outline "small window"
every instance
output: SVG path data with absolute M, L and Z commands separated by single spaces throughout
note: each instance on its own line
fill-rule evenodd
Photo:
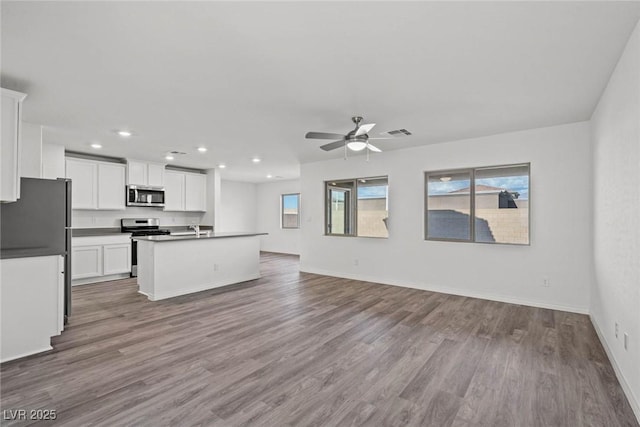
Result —
M 283 194 L 281 197 L 281 227 L 284 229 L 295 229 L 300 227 L 300 211 L 299 206 L 300 198 L 300 194 L 296 193 L 297 194 Z
M 369 177 L 353 179 L 329 181 L 325 182 L 326 194 L 326 235 L 332 235 L 388 238 L 387 224 L 388 218 L 388 177 Z
M 425 172 L 426 240 L 440 240 L 487 243 L 520 244 L 529 245 L 529 164 L 513 165 L 431 172 Z

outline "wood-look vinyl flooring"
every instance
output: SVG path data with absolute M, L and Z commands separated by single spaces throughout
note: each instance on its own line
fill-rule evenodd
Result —
M 36 425 L 175 426 L 205 425 L 216 426 L 354 426 L 639 426 L 612 369 L 588 316 L 298 272 L 298 257 L 263 252 L 261 259 L 262 279 L 154 303 L 137 293 L 135 280 L 122 280 L 73 288 L 74 315 L 64 333 L 53 340 L 54 351 L 1 365 L 1 409 L 47 408 L 57 410 L 57 420 Z

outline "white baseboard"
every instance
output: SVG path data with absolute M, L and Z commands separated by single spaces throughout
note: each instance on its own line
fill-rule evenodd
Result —
M 105 276 L 101 276 L 83 279 L 72 280 L 72 286 L 77 286 L 90 284 L 103 282 L 122 279 L 130 277 L 130 273 L 122 273 L 120 274 L 114 274 Z
M 619 382 L 639 423 L 640 423 L 640 401 L 634 394 L 621 370 L 620 369 L 616 359 L 605 337 L 595 319 L 592 315 L 589 315 L 592 324 L 601 342 L 610 361 Z
M 46 346 L 46 347 L 21 354 L 10 356 L 0 361 L 0 363 L 3 363 L 18 359 L 48 351 L 52 350 L 54 348 L 50 345 Z
M 422 283 L 416 283 L 399 280 L 388 280 L 359 274 L 343 273 L 313 268 L 303 268 L 299 271 L 328 276 L 383 284 L 387 285 L 404 287 L 461 296 L 528 306 L 582 314 L 589 314 L 589 307 L 584 307 L 570 306 L 539 301 L 523 299 L 515 297 L 489 293 L 469 291 L 440 286 L 436 286 Z

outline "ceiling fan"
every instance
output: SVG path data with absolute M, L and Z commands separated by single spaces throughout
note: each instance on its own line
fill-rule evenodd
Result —
M 375 123 L 367 124 L 361 124 L 363 118 L 359 116 L 355 116 L 351 119 L 356 125 L 355 129 L 344 135 L 335 133 L 315 132 L 309 132 L 304 136 L 308 139 L 334 139 L 335 141 L 324 145 L 319 148 L 328 151 L 343 147 L 345 148 L 345 154 L 347 148 L 353 151 L 360 151 L 366 149 L 375 152 L 381 152 L 381 150 L 368 142 L 372 140 L 392 139 L 398 137 L 411 135 L 411 133 L 405 129 L 400 129 L 381 133 L 381 135 L 390 135 L 387 137 L 382 137 L 370 138 L 368 134 L 375 125 Z

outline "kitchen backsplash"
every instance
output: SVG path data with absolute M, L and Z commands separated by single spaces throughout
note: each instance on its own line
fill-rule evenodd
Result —
M 193 224 L 201 222 L 205 213 L 191 212 L 166 212 L 158 209 L 143 207 L 127 207 L 124 211 L 109 211 L 75 210 L 72 213 L 72 227 L 79 228 L 108 227 L 120 227 L 120 218 L 159 218 L 161 226 L 176 226 Z

